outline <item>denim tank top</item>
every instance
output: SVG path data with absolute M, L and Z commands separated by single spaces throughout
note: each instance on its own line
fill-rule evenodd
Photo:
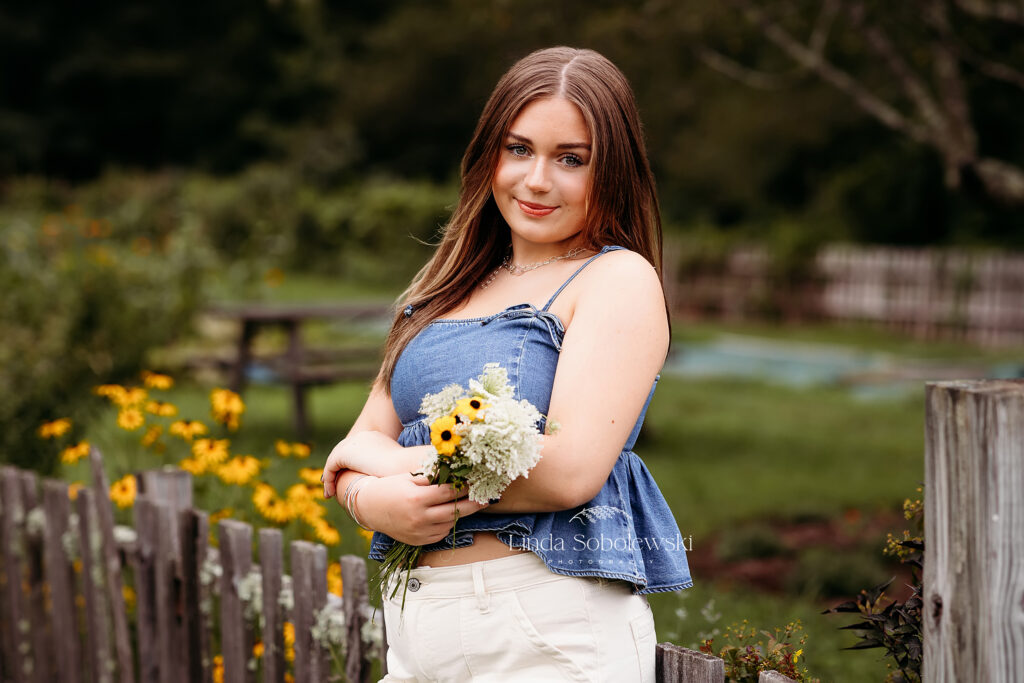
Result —
M 485 510 L 458 520 L 455 533 L 424 548 L 429 551 L 472 545 L 475 531 L 491 531 L 509 547 L 529 550 L 538 555 L 552 572 L 572 576 L 595 576 L 632 582 L 635 594 L 680 590 L 692 586 L 683 539 L 668 505 L 643 461 L 632 450 L 657 383 L 657 377 L 638 419 L 601 491 L 587 504 L 564 511 L 536 513 L 489 513 Z M 396 363 L 391 384 L 392 403 L 403 425 L 398 441 L 403 447 L 430 444 L 430 427 L 418 410 L 423 396 L 454 382 L 464 386 L 479 374 L 487 362 L 498 362 L 507 370 L 518 399 L 525 398 L 546 415 L 564 333 L 562 321 L 548 310 L 558 295 L 589 263 L 606 252 L 623 248 L 608 245 L 578 268 L 539 311 L 529 303 L 514 305 L 490 316 L 464 319 L 436 319 L 430 323 L 406 346 Z M 380 562 L 395 540 L 377 531 L 372 539 L 369 558 Z

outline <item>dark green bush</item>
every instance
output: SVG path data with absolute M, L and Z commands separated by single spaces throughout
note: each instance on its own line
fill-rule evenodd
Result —
M 788 550 L 775 531 L 768 524 L 751 524 L 726 531 L 720 539 L 716 549 L 716 553 L 720 561 L 729 562 L 747 559 L 774 557 L 786 554 Z
M 26 212 L 9 212 L 0 218 L 0 376 L 0 460 L 49 473 L 56 463 L 56 448 L 38 438 L 36 432 L 42 422 L 69 416 L 79 427 L 88 413 L 90 389 L 97 383 L 127 379 L 143 367 L 146 351 L 184 331 L 199 300 L 202 274 L 208 262 L 202 240 L 194 227 L 182 226 L 172 235 L 160 241 L 139 237 L 129 240 L 117 236 L 111 220 L 92 218 L 74 204 L 62 212 L 41 216 Z
M 886 566 L 873 550 L 867 548 L 859 551 L 840 553 L 828 548 L 810 548 L 800 553 L 796 567 L 787 579 L 787 589 L 793 593 L 821 597 L 846 597 L 857 594 L 863 586 L 876 584 L 888 574 Z

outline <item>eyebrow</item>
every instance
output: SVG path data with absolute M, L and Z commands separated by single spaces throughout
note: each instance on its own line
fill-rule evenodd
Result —
M 589 151 L 591 148 L 591 144 L 584 142 L 573 142 L 571 143 L 561 143 L 556 146 L 556 149 L 584 149 Z M 513 132 L 509 132 L 509 137 L 521 143 L 532 145 L 532 141 L 527 138 L 526 137 Z

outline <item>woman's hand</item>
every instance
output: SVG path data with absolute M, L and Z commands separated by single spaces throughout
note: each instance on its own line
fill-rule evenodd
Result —
M 332 450 L 325 463 L 323 477 L 325 498 L 333 497 L 337 493 L 336 480 L 341 471 L 349 469 L 378 477 L 384 477 L 396 474 L 417 471 L 428 454 L 434 451 L 431 446 L 423 446 L 406 448 L 401 446 L 392 438 L 380 432 L 372 430 L 366 430 L 355 433 L 339 442 Z
M 369 479 L 359 489 L 356 504 L 357 517 L 366 526 L 407 544 L 422 546 L 440 541 L 448 535 L 455 521 L 455 510 L 460 519 L 488 507 L 465 498 L 469 489 L 458 490 L 450 485 L 430 485 L 426 476 L 406 473 Z

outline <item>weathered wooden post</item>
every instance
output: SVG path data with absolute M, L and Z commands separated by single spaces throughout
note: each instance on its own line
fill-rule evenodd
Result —
M 926 389 L 924 618 L 923 679 L 931 682 L 982 681 L 993 683 L 1024 680 L 1024 503 L 1024 380 L 930 382 Z

